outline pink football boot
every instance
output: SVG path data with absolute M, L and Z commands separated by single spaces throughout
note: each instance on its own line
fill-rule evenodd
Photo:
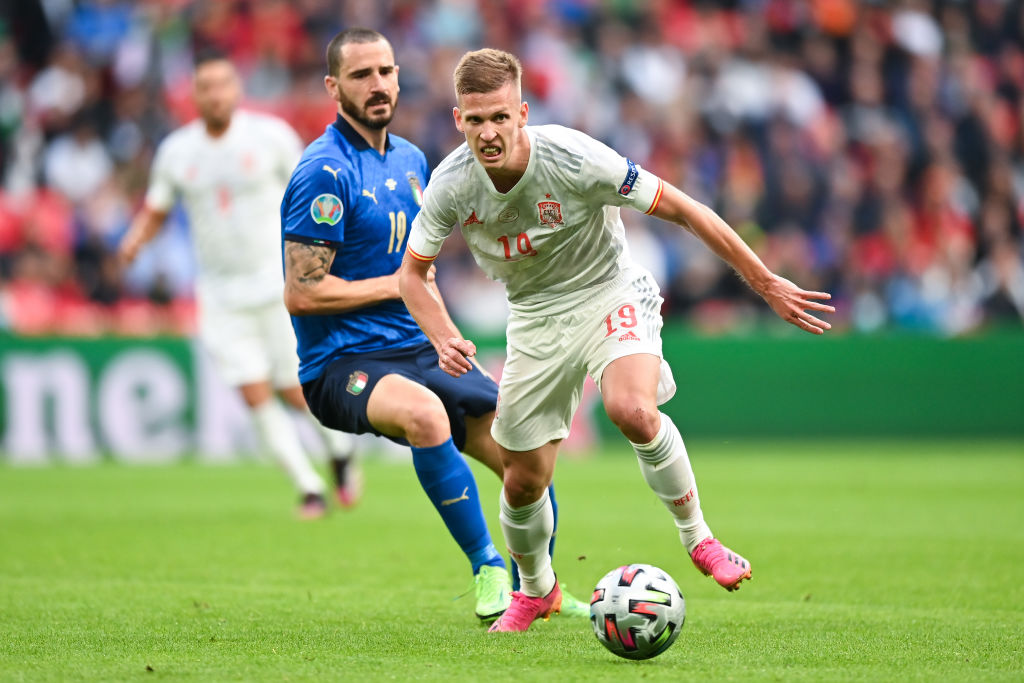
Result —
M 741 581 L 745 579 L 750 579 L 752 574 L 750 563 L 743 557 L 721 544 L 717 539 L 710 537 L 703 540 L 694 550 L 691 554 L 691 558 L 696 567 L 704 574 L 711 576 L 723 587 L 730 591 L 737 590 Z

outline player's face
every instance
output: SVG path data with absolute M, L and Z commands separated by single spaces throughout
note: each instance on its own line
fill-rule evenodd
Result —
M 231 117 L 241 98 L 241 86 L 239 77 L 233 65 L 225 60 L 215 60 L 202 63 L 196 69 L 194 81 L 194 98 L 201 117 L 210 128 L 219 129 L 226 128 L 230 122 Z
M 456 126 L 460 132 L 464 133 L 468 144 L 479 162 L 488 172 L 499 173 L 503 171 L 520 172 L 525 170 L 528 159 L 528 148 L 524 140 L 526 134 L 523 130 L 528 118 L 528 104 L 522 101 L 519 87 L 512 81 L 498 89 L 487 93 L 471 93 L 458 96 L 458 106 L 453 109 Z
M 399 90 L 398 81 L 398 67 L 394 62 L 394 56 L 390 45 L 385 40 L 369 43 L 350 43 L 342 46 L 339 73 L 337 77 L 328 75 L 325 79 L 325 84 L 330 94 L 339 104 L 344 113 L 367 128 L 377 130 L 387 127 L 394 115 Z

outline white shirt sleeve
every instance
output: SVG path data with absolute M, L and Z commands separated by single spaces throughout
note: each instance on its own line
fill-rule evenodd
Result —
M 599 141 L 579 133 L 584 160 L 583 175 L 590 180 L 588 190 L 591 195 L 601 199 L 607 204 L 618 206 L 626 206 L 647 214 L 653 213 L 659 204 L 663 190 L 663 181 L 658 177 Z
M 145 205 L 151 209 L 163 212 L 170 211 L 175 202 L 177 191 L 174 183 L 172 166 L 173 158 L 172 139 L 168 138 L 158 146 L 151 169 L 149 185 L 145 198 Z
M 451 233 L 456 222 L 456 205 L 450 200 L 449 187 L 446 183 L 429 183 L 423 194 L 423 206 L 413 222 L 411 233 L 406 247 L 414 258 L 425 261 L 430 261 L 437 257 L 443 243 Z

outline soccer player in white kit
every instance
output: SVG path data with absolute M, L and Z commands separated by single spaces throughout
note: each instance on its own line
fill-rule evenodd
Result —
M 299 514 L 305 518 L 321 517 L 326 511 L 325 486 L 302 445 L 296 423 L 274 394 L 317 428 L 335 474 L 338 498 L 342 505 L 354 504 L 359 494 L 360 476 L 351 460 L 353 441 L 349 435 L 321 427 L 309 412 L 299 385 L 296 340 L 284 303 L 278 208 L 290 175 L 302 152 L 302 142 L 288 124 L 276 117 L 237 109 L 241 96 L 241 81 L 233 65 L 221 53 L 209 52 L 196 57 L 193 93 L 200 117 L 170 134 L 158 147 L 144 204 L 119 246 L 123 262 L 132 263 L 139 250 L 159 232 L 178 197 L 185 203 L 198 263 L 196 293 L 199 306 L 199 335 L 225 381 L 240 390 L 266 445 L 291 478 L 301 495 Z
M 499 389 L 499 407 L 491 431 L 500 448 L 505 473 L 499 516 L 507 546 L 520 565 L 521 589 L 491 631 L 525 631 L 534 620 L 558 610 L 561 596 L 545 547 L 551 532 L 551 511 L 545 488 L 552 478 L 559 442 L 566 436 L 587 373 L 597 382 L 607 415 L 633 445 L 644 478 L 672 515 L 682 541 L 696 567 L 730 591 L 752 575 L 749 562 L 714 538 L 703 517 L 688 455 L 676 426 L 656 407 L 674 395 L 675 383 L 661 353 L 661 298 L 651 274 L 631 261 L 618 209 L 624 206 L 671 221 L 691 231 L 738 272 L 782 319 L 818 335 L 831 326 L 806 311 L 834 312 L 827 293 L 806 291 L 769 271 L 749 247 L 713 211 L 589 136 L 560 126 L 527 126 L 528 104 L 522 101 L 519 60 L 507 52 L 487 49 L 465 54 L 455 71 L 455 124 L 467 141 L 444 160 L 433 173 L 411 233 L 400 276 L 400 289 L 409 309 L 438 351 L 440 366 L 455 377 L 467 372 L 476 346 L 461 336 L 428 286 L 427 274 L 446 237 L 458 223 L 475 259 L 489 276 L 505 283 L 510 310 L 507 332 L 507 358 Z

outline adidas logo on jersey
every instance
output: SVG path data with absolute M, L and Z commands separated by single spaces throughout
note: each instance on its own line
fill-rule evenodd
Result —
M 623 341 L 641 341 L 639 337 L 632 331 L 629 331 L 619 337 L 618 341 L 622 342 Z
M 474 209 L 471 214 L 462 224 L 463 227 L 473 224 L 483 224 L 483 221 L 479 220 Z

